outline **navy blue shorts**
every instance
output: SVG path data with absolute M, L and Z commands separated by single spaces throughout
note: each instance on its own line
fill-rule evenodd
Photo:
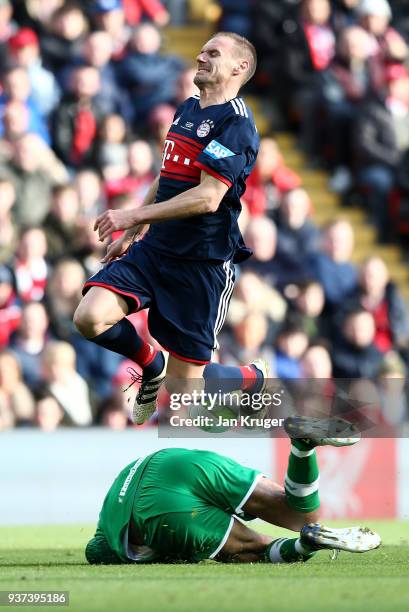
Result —
M 108 264 L 84 283 L 83 294 L 92 286 L 101 286 L 121 295 L 127 302 L 130 313 L 149 307 L 148 324 L 150 333 L 169 353 L 182 360 L 194 363 L 202 364 L 209 363 L 213 349 L 218 347 L 216 338 L 224 322 L 234 284 L 234 264 L 227 262 L 188 261 L 170 257 L 145 245 L 143 241 L 133 244 L 127 253 L 119 259 Z

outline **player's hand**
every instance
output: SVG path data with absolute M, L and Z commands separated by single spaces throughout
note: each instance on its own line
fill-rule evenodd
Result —
M 149 224 L 140 224 L 134 228 L 134 232 L 130 237 L 125 233 L 119 238 L 113 241 L 112 243 L 108 245 L 106 255 L 101 259 L 101 263 L 108 263 L 120 257 L 125 254 L 131 244 L 136 241 L 141 239 L 145 234 L 149 228 Z
M 94 231 L 98 231 L 99 240 L 103 241 L 116 231 L 129 229 L 138 224 L 137 213 L 134 209 L 117 210 L 109 209 L 97 217 L 94 224 Z
M 125 240 L 124 237 L 121 237 L 109 244 L 105 256 L 101 259 L 101 263 L 108 263 L 122 256 L 127 250 L 132 242 L 132 240 Z

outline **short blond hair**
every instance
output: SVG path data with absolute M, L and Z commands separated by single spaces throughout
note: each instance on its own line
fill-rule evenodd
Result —
M 244 58 L 249 61 L 249 66 L 243 85 L 251 79 L 255 73 L 257 65 L 257 55 L 256 50 L 253 44 L 246 38 L 240 35 L 233 32 L 225 32 L 218 32 L 211 38 L 221 37 L 221 36 L 229 38 L 233 40 L 238 51 L 238 55 L 242 56 Z

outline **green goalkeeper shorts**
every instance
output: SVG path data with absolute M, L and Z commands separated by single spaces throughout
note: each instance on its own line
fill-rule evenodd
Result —
M 132 517 L 135 526 L 144 539 L 144 544 L 153 549 L 163 561 L 177 559 L 194 562 L 215 557 L 226 542 L 234 521 L 232 514 L 247 520 L 254 518 L 244 514 L 242 508 L 255 486 L 260 473 L 256 470 L 244 467 L 231 459 L 213 452 L 207 451 L 180 449 L 164 449 L 154 454 L 147 465 L 136 491 Z

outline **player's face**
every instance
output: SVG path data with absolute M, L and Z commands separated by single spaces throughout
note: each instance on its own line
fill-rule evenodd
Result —
M 234 41 L 225 37 L 219 36 L 212 39 L 206 43 L 196 58 L 198 66 L 196 74 L 194 78 L 194 82 L 200 89 L 210 85 L 224 84 L 231 78 L 234 68 L 238 64 L 238 60 L 235 54 Z

